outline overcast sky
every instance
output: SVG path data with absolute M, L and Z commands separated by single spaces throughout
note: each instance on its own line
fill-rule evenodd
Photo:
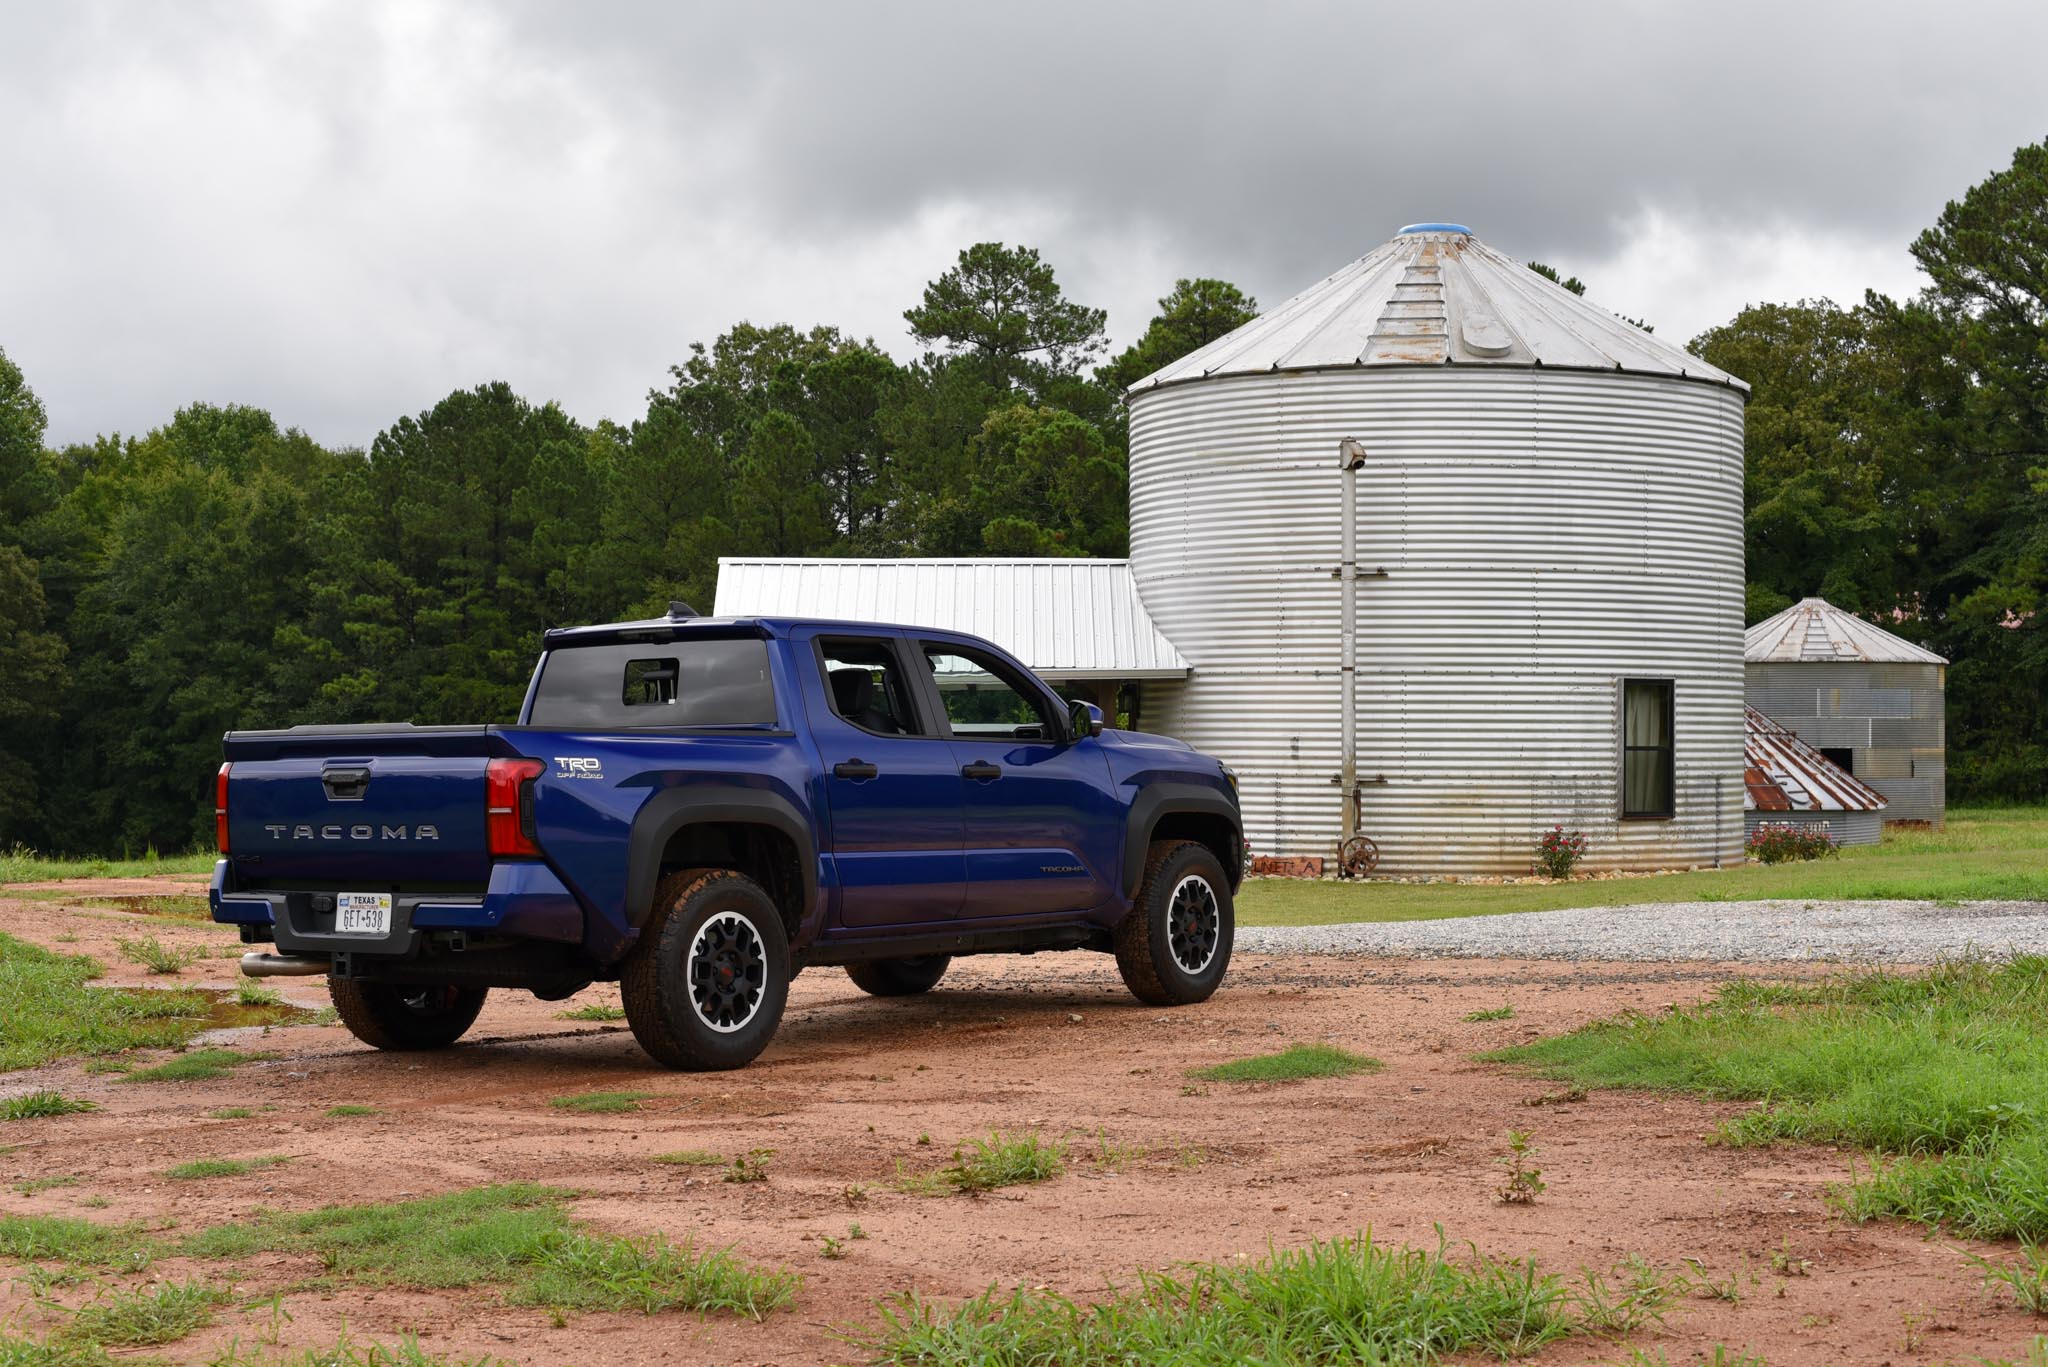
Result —
M 500 378 L 585 420 L 637 418 L 671 363 L 738 320 L 834 323 L 909 358 L 902 313 L 966 243 L 990 238 L 1039 247 L 1072 297 L 1105 308 L 1118 345 L 1134 337 L 1177 276 L 1220 275 L 1272 306 L 1416 220 L 1460 220 L 1495 247 L 1581 275 L 1592 299 L 1682 342 L 1751 301 L 1917 288 L 1906 246 L 1950 199 L 2048 133 L 2048 4 L 1363 4 L 737 4 L 53 4 L 0 1 L 0 343 L 47 403 L 53 442 L 150 429 L 193 400 L 254 403 L 329 444 L 355 445 L 455 388 Z

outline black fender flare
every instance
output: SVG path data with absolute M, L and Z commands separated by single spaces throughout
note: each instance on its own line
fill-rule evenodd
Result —
M 1192 782 L 1164 780 L 1146 784 L 1134 798 L 1127 814 L 1124 854 L 1123 891 L 1126 898 L 1135 897 L 1142 879 L 1148 847 L 1159 818 L 1170 814 L 1191 813 L 1223 819 L 1241 843 L 1242 837 L 1242 818 L 1239 808 L 1225 793 L 1215 788 Z M 1223 861 L 1235 888 L 1239 872 L 1230 860 Z
M 803 898 L 799 926 L 811 919 L 818 895 L 817 843 L 811 825 L 791 800 L 771 791 L 739 787 L 707 788 L 688 784 L 660 790 L 643 804 L 636 815 L 629 835 L 625 910 L 629 924 L 637 929 L 644 924 L 652 910 L 652 900 L 660 872 L 662 853 L 673 836 L 688 826 L 718 823 L 766 826 L 790 837 L 797 851 Z

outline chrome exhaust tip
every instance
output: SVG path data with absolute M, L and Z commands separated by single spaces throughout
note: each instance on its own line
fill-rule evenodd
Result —
M 331 964 L 329 958 L 295 955 L 281 955 L 262 952 L 250 952 L 240 958 L 240 970 L 244 975 L 252 977 L 285 976 L 314 976 L 329 974 Z

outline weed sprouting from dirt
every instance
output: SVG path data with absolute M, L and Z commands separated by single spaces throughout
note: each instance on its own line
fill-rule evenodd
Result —
M 45 1191 L 72 1187 L 77 1185 L 80 1179 L 75 1175 L 52 1175 L 42 1177 L 26 1179 L 13 1184 L 13 1190 L 22 1195 L 34 1195 Z
M 1183 1367 L 1220 1367 L 1247 1361 L 1305 1363 L 1360 1361 L 1414 1367 L 1461 1353 L 1521 1356 L 1563 1338 L 1655 1322 L 1670 1293 L 1655 1279 L 1631 1292 L 1602 1279 L 1590 1291 L 1539 1269 L 1532 1260 L 1495 1260 L 1472 1250 L 1454 1257 L 1446 1240 L 1433 1252 L 1380 1245 L 1365 1235 L 1275 1252 L 1253 1263 L 1197 1264 L 1171 1273 L 1141 1272 L 1136 1285 L 1089 1306 L 1044 1290 L 990 1291 L 954 1307 L 909 1294 L 883 1304 L 881 1332 L 865 1345 L 881 1362 L 900 1364 L 1019 1362 L 1069 1364 L 1171 1361 Z M 1631 1269 L 1615 1281 L 1634 1289 L 1639 1279 Z
M 1005 1186 L 1041 1182 L 1063 1173 L 1069 1147 L 1064 1139 L 1048 1139 L 1033 1131 L 1013 1136 L 997 1132 L 984 1138 L 967 1141 L 955 1149 L 952 1163 L 939 1171 L 942 1181 L 958 1192 L 972 1194 L 994 1190 Z
M 74 1114 L 95 1110 L 96 1104 L 87 1100 L 66 1097 L 53 1090 L 43 1089 L 0 1100 L 0 1121 L 17 1121 Z
M 408 1335 L 391 1345 L 358 1341 L 344 1331 L 334 1343 L 283 1358 L 253 1347 L 244 1350 L 238 1339 L 209 1360 L 209 1367 L 515 1367 L 509 1360 L 487 1356 L 454 1358 L 422 1348 L 416 1337 Z
M 121 1083 L 160 1083 L 214 1080 L 226 1076 L 236 1067 L 268 1056 L 230 1049 L 206 1048 L 183 1054 L 159 1065 L 130 1072 L 119 1079 Z
M 117 938 L 115 942 L 121 957 L 144 967 L 150 973 L 160 975 L 176 975 L 185 968 L 205 957 L 205 949 L 201 947 L 168 947 L 152 935 L 135 939 Z
M 852 1183 L 842 1189 L 841 1196 L 844 1203 L 851 1209 L 858 1209 L 867 1205 L 870 1199 L 869 1187 L 861 1183 Z
M 1582 1088 L 1574 1087 L 1540 1094 L 1526 1099 L 1521 1104 L 1528 1107 L 1540 1107 L 1580 1103 L 1587 1099 L 1588 1093 Z
M 708 1167 L 722 1166 L 726 1161 L 723 1155 L 708 1150 L 688 1149 L 657 1154 L 652 1156 L 652 1161 L 666 1165 Z
M 625 1013 L 622 1006 L 602 1003 L 592 1003 L 557 1013 L 559 1019 L 583 1022 L 613 1022 L 625 1019 Z
M 822 1240 L 821 1256 L 829 1260 L 839 1260 L 845 1257 L 843 1240 L 835 1236 L 825 1235 Z
M 55 1262 L 71 1266 L 133 1272 L 146 1268 L 157 1254 L 154 1239 L 146 1228 L 140 1224 L 108 1225 L 71 1217 L 29 1215 L 25 1216 L 0 1216 L 0 1258 L 21 1263 Z
M 245 1119 L 253 1117 L 256 1112 L 250 1107 L 222 1107 L 211 1110 L 206 1113 L 207 1117 L 220 1120 Z
M 283 999 L 277 989 L 249 979 L 243 979 L 237 982 L 234 994 L 236 1004 L 247 1007 L 271 1007 L 283 1005 Z
M 1507 1139 L 1508 1153 L 1497 1161 L 1509 1170 L 1496 1197 L 1501 1204 L 1532 1204 L 1547 1188 L 1539 1169 L 1529 1164 L 1536 1150 L 1530 1131 L 1510 1128 Z
M 1326 1044 L 1295 1044 L 1277 1053 L 1235 1060 L 1212 1066 L 1188 1070 L 1188 1076 L 1202 1081 L 1221 1082 L 1273 1082 L 1345 1076 L 1379 1070 L 1384 1066 L 1380 1060 Z
M 655 1093 L 640 1091 L 600 1091 L 551 1098 L 549 1105 L 555 1109 L 590 1114 L 601 1114 L 631 1112 L 640 1110 L 640 1103 L 653 1097 Z
M 733 1158 L 722 1178 L 727 1183 L 750 1184 L 768 1181 L 768 1160 L 773 1156 L 774 1150 L 770 1148 L 753 1148 Z
M 170 1180 L 187 1181 L 240 1175 L 292 1162 L 290 1155 L 268 1155 L 247 1159 L 205 1159 L 192 1161 L 169 1169 L 165 1175 Z
M 375 1107 L 357 1103 L 344 1103 L 329 1108 L 324 1114 L 330 1118 L 358 1118 L 374 1116 L 380 1113 Z
M 2036 1315 L 2048 1315 L 2048 1249 L 2029 1241 L 2021 1241 L 2017 1262 L 1999 1264 L 1977 1255 L 1967 1255 L 1969 1262 L 1980 1271 L 1986 1289 L 2001 1285 L 2010 1289 L 2021 1307 Z
M 1504 1002 L 1500 1007 L 1475 1010 L 1463 1016 L 1462 1020 L 1469 1023 L 1494 1022 L 1515 1019 L 1516 1009 L 1512 1003 Z
M 1146 1156 L 1147 1148 L 1140 1144 L 1113 1141 L 1108 1138 L 1103 1127 L 1098 1126 L 1094 1136 L 1095 1149 L 1094 1160 L 1096 1166 L 1108 1172 L 1121 1173 L 1133 1162 Z
M 171 1343 L 212 1324 L 216 1310 L 232 1301 L 230 1289 L 193 1279 L 185 1282 L 165 1282 L 139 1290 L 114 1290 L 76 1310 L 56 1338 L 99 1346 L 150 1346 Z

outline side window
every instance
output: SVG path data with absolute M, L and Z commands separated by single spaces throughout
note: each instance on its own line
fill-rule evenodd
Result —
M 835 714 L 855 727 L 880 735 L 924 735 L 910 698 L 909 684 L 891 642 L 871 639 L 824 639 L 819 644 L 827 692 Z
M 1008 678 L 1009 671 L 992 658 L 956 647 L 928 643 L 922 648 L 953 733 L 958 736 L 983 736 L 1030 739 L 1050 739 L 1059 735 L 1053 720 L 1036 691 L 1028 691 Z
M 1668 818 L 1674 814 L 1674 694 L 1672 681 L 1627 679 L 1622 686 L 1622 816 L 1626 818 Z

